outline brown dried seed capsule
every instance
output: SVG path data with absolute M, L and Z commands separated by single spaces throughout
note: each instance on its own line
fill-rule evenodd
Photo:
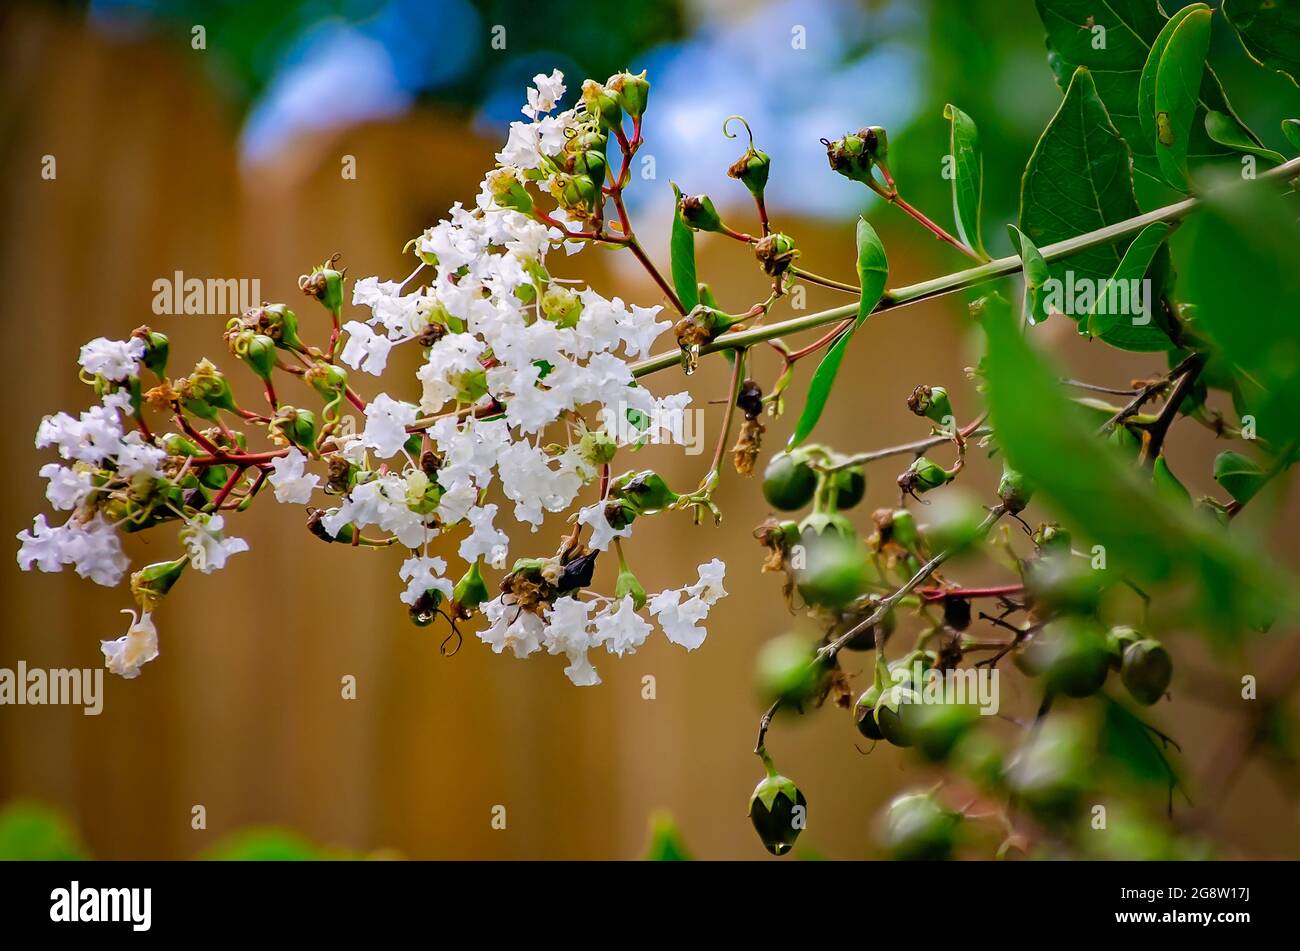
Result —
M 760 385 L 754 379 L 746 379 L 741 385 L 735 404 L 743 411 L 748 419 L 754 419 L 761 414 L 763 393 Z
M 431 449 L 426 449 L 421 453 L 420 460 L 420 469 L 426 475 L 432 478 L 436 475 L 442 464 L 443 460 L 439 454 Z
M 443 324 L 431 322 L 425 325 L 421 330 L 417 338 L 418 342 L 421 347 L 431 347 L 446 335 L 447 329 Z

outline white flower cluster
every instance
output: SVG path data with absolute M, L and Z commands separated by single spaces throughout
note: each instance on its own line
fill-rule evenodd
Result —
M 576 686 L 598 685 L 601 679 L 588 657 L 588 652 L 603 645 L 609 653 L 620 656 L 635 652 L 652 632 L 652 626 L 640 616 L 630 594 L 618 600 L 605 599 L 583 600 L 577 597 L 560 597 L 541 614 L 520 608 L 508 594 L 482 605 L 490 626 L 478 635 L 498 654 L 509 647 L 519 659 L 543 649 L 550 655 L 565 654 L 570 662 L 564 672 Z M 707 632 L 698 624 L 705 620 L 711 607 L 727 593 L 723 587 L 725 566 L 718 558 L 698 567 L 699 581 L 685 588 L 666 590 L 649 598 L 648 608 L 659 622 L 668 640 L 691 651 L 701 645 Z

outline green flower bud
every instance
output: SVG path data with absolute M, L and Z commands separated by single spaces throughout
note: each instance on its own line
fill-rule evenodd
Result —
M 622 105 L 614 93 L 596 81 L 588 79 L 583 83 L 580 101 L 588 114 L 598 116 L 602 129 L 622 127 Z
M 947 484 L 953 476 L 937 464 L 923 456 L 917 458 L 898 479 L 898 484 L 903 491 L 913 495 L 923 494 Z
M 594 183 L 600 183 L 605 180 L 607 165 L 603 151 L 588 150 L 584 151 L 567 151 L 561 165 L 564 171 L 571 173 L 585 175 Z
M 710 198 L 706 195 L 694 195 L 681 198 L 679 213 L 681 218 L 692 230 L 710 232 L 722 232 L 723 228 L 720 216 Z
M 635 120 L 642 116 L 646 108 L 650 85 L 646 78 L 646 70 L 636 75 L 624 72 L 612 76 L 606 84 L 607 91 L 613 95 L 624 113 Z
M 620 601 L 629 594 L 632 598 L 634 607 L 639 610 L 645 605 L 647 598 L 646 592 L 633 572 L 625 566 L 620 571 L 617 577 L 614 592 L 615 599 Z
M 132 336 L 144 341 L 146 349 L 143 359 L 144 365 L 160 379 L 164 377 L 169 355 L 169 340 L 167 336 L 161 333 L 150 330 L 147 326 L 142 326 L 133 332 Z
M 762 491 L 767 502 L 775 508 L 784 511 L 793 511 L 804 507 L 812 500 L 817 484 L 817 477 L 807 460 L 807 454 L 797 450 L 792 452 L 781 452 L 772 456 L 764 472 Z
M 871 168 L 877 162 L 885 162 L 887 158 L 887 135 L 882 127 L 867 127 L 855 133 L 850 133 L 833 142 L 823 139 L 822 143 L 826 146 L 829 164 L 834 171 L 851 179 L 865 183 L 872 183 Z
M 486 180 L 495 203 L 503 208 L 513 209 L 527 215 L 532 213 L 534 205 L 532 197 L 513 172 L 507 169 L 501 168 L 490 172 Z
M 276 344 L 269 336 L 244 329 L 229 338 L 229 345 L 232 352 L 262 379 L 269 380 L 275 368 L 276 354 Z
M 909 408 L 914 414 L 924 417 L 941 426 L 950 426 L 954 418 L 946 388 L 939 386 L 930 386 L 922 384 L 917 386 L 909 397 L 907 403 Z
M 998 487 L 998 496 L 1009 514 L 1018 514 L 1028 505 L 1032 497 L 1032 490 L 1022 474 L 1008 466 L 1004 465 L 1003 474 Z
M 676 502 L 680 497 L 667 486 L 663 478 L 652 470 L 645 471 L 624 473 L 610 483 L 609 498 L 626 501 L 630 505 L 634 513 L 640 515 L 655 512 L 666 508 Z
M 169 434 L 162 439 L 162 447 L 169 455 L 178 456 L 195 456 L 200 455 L 200 449 L 196 444 L 184 436 L 177 434 Z
M 222 373 L 209 361 L 205 359 L 199 362 L 190 376 L 180 381 L 178 391 L 182 405 L 188 411 L 194 415 L 209 421 L 216 420 L 219 409 L 234 413 L 237 409 L 230 386 Z
M 599 152 L 603 157 L 607 148 L 608 137 L 604 133 L 594 130 L 590 130 L 576 135 L 566 143 L 565 150 L 573 152 L 592 151 Z
M 551 194 L 562 207 L 580 217 L 585 217 L 597 206 L 601 187 L 589 177 L 582 174 L 562 174 L 555 177 L 551 186 Z
M 930 793 L 913 793 L 899 796 L 890 803 L 886 820 L 885 843 L 893 859 L 903 861 L 947 860 L 951 856 L 956 843 L 957 831 L 961 823 L 961 816 L 943 805 Z
M 182 574 L 189 561 L 186 555 L 174 561 L 167 561 L 150 564 L 131 574 L 130 583 L 131 592 L 142 612 L 148 613 L 154 611 Z
M 456 584 L 453 590 L 453 602 L 467 614 L 476 610 L 485 601 L 489 600 L 489 592 L 481 573 L 481 560 L 476 560 Z
M 785 273 L 798 257 L 799 253 L 792 238 L 782 233 L 773 233 L 759 240 L 755 245 L 755 256 L 765 273 L 775 277 Z
M 562 328 L 571 328 L 576 326 L 583 310 L 583 306 L 580 296 L 572 290 L 559 284 L 551 284 L 541 298 L 541 308 L 544 315 Z
M 735 137 L 728 129 L 731 119 L 740 119 L 750 136 L 749 147 L 728 169 L 729 176 L 742 182 L 760 204 L 770 174 L 770 158 L 767 154 L 754 146 L 752 134 L 747 123 L 741 116 L 732 116 L 724 123 L 723 130 L 728 137 Z
M 1172 677 L 1172 661 L 1168 652 L 1160 642 L 1152 639 L 1143 639 L 1129 645 L 1122 654 L 1121 680 L 1135 700 L 1146 705 L 1154 704 L 1166 693 Z
M 749 816 L 764 846 L 771 854 L 779 856 L 789 853 L 802 830 L 806 827 L 807 815 L 807 799 L 791 779 L 776 773 L 769 765 L 769 774 L 756 787 L 751 797 L 749 808 Z

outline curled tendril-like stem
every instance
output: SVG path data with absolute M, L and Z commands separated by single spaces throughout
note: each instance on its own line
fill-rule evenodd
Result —
M 444 638 L 440 644 L 440 652 L 445 657 L 449 657 L 455 655 L 460 648 L 463 642 L 463 636 L 459 630 L 454 617 L 440 608 L 437 613 L 447 619 L 451 628 L 451 632 Z M 448 650 L 446 644 L 455 637 L 455 646 Z
M 739 137 L 734 133 L 730 132 L 729 128 L 730 124 L 733 120 L 738 120 L 744 127 L 748 135 L 750 148 L 754 148 L 754 139 L 752 130 L 747 121 L 744 117 L 738 114 L 734 114 L 725 119 L 723 125 L 723 132 L 726 137 L 731 138 Z

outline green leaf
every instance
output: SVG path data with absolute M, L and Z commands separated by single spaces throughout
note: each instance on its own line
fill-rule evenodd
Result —
M 1232 26 L 1247 54 L 1260 65 L 1273 68 L 1300 87 L 1300 2 L 1296 0 L 1224 0 L 1223 8 L 1225 17 Z
M 987 260 L 988 256 L 981 239 L 981 210 L 983 186 L 983 162 L 976 125 L 971 118 L 954 105 L 946 104 L 943 116 L 950 121 L 950 153 L 953 162 L 952 177 L 953 212 L 960 239 Z
M 1177 786 L 1178 778 L 1157 740 L 1138 717 L 1121 704 L 1109 697 L 1104 697 L 1103 721 L 1100 733 L 1100 751 L 1105 758 L 1139 783 L 1163 786 Z
M 674 208 L 670 242 L 671 272 L 675 291 L 685 311 L 689 313 L 699 303 L 696 270 L 694 232 L 686 224 L 679 213 L 682 194 L 676 184 L 671 182 L 674 194 Z
M 1089 70 L 1078 69 L 1057 112 L 1036 145 L 1022 178 L 1019 228 L 1038 248 L 1135 217 L 1139 213 L 1131 178 L 1129 149 L 1110 122 Z M 1076 282 L 1081 278 L 1099 284 L 1111 276 L 1121 261 L 1119 249 L 1107 243 L 1049 264 L 1050 277 L 1066 286 L 1068 271 Z M 1078 322 L 1084 316 L 1067 305 L 1062 312 Z
M 1153 467 L 1153 483 L 1158 491 L 1171 501 L 1188 506 L 1192 504 L 1191 494 L 1170 470 L 1163 454 L 1155 460 Z
M 861 292 L 857 315 L 851 327 L 837 339 L 820 363 L 811 380 L 805 405 L 788 444 L 791 448 L 803 442 L 811 433 L 823 412 L 849 341 L 883 296 L 888 276 L 888 262 L 883 245 L 874 229 L 864 218 L 860 218 L 856 230 L 857 260 L 856 264 Z
M 1282 130 L 1289 143 L 1298 150 L 1300 150 L 1300 119 L 1287 119 L 1282 121 Z
M 1206 132 L 1212 140 L 1242 153 L 1256 155 L 1278 165 L 1286 160 L 1280 153 L 1256 144 L 1242 134 L 1238 125 L 1229 117 L 1222 113 L 1212 110 L 1205 113 L 1204 125 Z
M 1140 352 L 1163 351 L 1172 348 L 1172 343 L 1154 316 L 1163 281 L 1147 278 L 1159 253 L 1167 269 L 1167 253 L 1161 254 L 1164 242 L 1171 230 L 1169 224 L 1157 222 L 1148 226 L 1133 239 L 1110 278 L 1100 287 L 1086 325 L 1090 333 L 1121 349 Z M 1144 287 L 1143 291 L 1135 296 L 1129 292 L 1133 287 Z M 1143 305 L 1142 313 L 1135 313 L 1137 302 Z M 1130 283 L 1150 280 L 1151 284 Z
M 1118 452 L 1098 437 L 1097 429 L 1063 393 L 1055 369 L 1050 369 L 1017 329 L 1006 303 L 995 296 L 983 299 L 982 320 L 989 344 L 984 363 L 991 422 L 1008 464 L 1035 486 L 1035 495 L 1079 535 L 1103 546 L 1108 566 L 1149 591 L 1156 586 L 1174 585 L 1196 601 L 1184 621 L 1198 624 L 1218 638 L 1237 637 L 1246 621 L 1275 614 L 1290 588 L 1267 562 L 1241 552 L 1217 525 L 1187 509 L 1172 504 L 1156 490 L 1142 468 L 1126 462 Z
M 1170 21 L 1164 32 L 1169 34 L 1156 69 L 1154 100 L 1156 130 L 1155 149 L 1158 163 L 1167 182 L 1182 191 L 1188 191 L 1188 150 L 1199 98 L 1199 90 L 1205 69 L 1211 35 L 1212 11 L 1202 3 L 1186 9 L 1180 19 Z
M 1214 480 L 1237 501 L 1244 504 L 1254 497 L 1267 480 L 1265 472 L 1255 461 L 1237 452 L 1225 451 L 1216 456 L 1214 467 Z
M 1143 132 L 1138 104 L 1140 76 L 1167 19 L 1157 3 L 1145 0 L 1035 0 L 1047 33 L 1048 61 L 1062 90 L 1066 88 L 1079 65 L 1093 70 L 1097 89 L 1115 126 L 1132 151 L 1138 197 L 1144 211 L 1168 203 L 1169 193 L 1155 156 L 1154 135 Z M 1259 145 L 1259 140 L 1233 111 L 1213 70 L 1207 68 L 1201 84 L 1201 103 L 1204 108 L 1222 112 L 1239 125 L 1243 136 Z M 1190 154 L 1200 159 L 1231 154 L 1208 138 L 1197 122 Z
M 1215 345 L 1235 378 L 1240 412 L 1255 416 L 1255 433 L 1277 451 L 1300 438 L 1300 304 L 1300 268 L 1296 267 L 1295 252 L 1300 246 L 1300 233 L 1295 196 L 1287 192 L 1284 184 L 1260 180 L 1244 183 L 1234 179 L 1223 187 L 1210 189 L 1185 226 L 1189 232 L 1179 289 L 1195 309 L 1191 329 Z
M 1039 250 L 1026 235 L 1013 225 L 1008 224 L 1007 229 L 1013 245 L 1022 261 L 1022 272 L 1025 284 L 1025 292 L 1022 311 L 1030 324 L 1039 324 L 1050 315 L 1045 306 L 1046 294 L 1043 287 L 1050 278 L 1049 266 Z
M 685 845 L 680 831 L 672 815 L 666 812 L 658 812 L 651 817 L 650 841 L 643 859 L 650 861 L 690 861 L 691 856 Z
M 1147 143 L 1153 146 L 1157 142 L 1159 131 L 1157 124 L 1155 99 L 1158 70 L 1161 59 L 1175 30 L 1190 13 L 1205 5 L 1196 4 L 1179 10 L 1166 22 L 1153 43 L 1139 77 L 1137 106 L 1139 120 L 1143 135 Z

